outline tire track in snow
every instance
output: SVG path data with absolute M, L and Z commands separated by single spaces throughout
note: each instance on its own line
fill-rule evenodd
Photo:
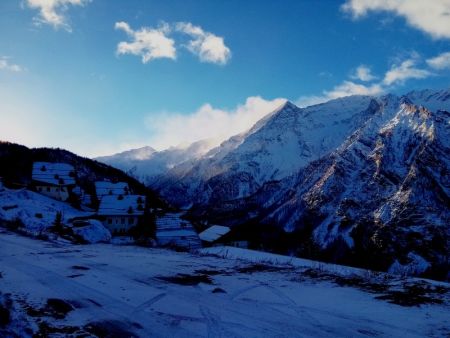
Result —
M 149 307 L 153 304 L 157 302 L 166 296 L 166 293 L 161 293 L 153 297 L 147 301 L 136 307 L 132 313 L 131 312 L 131 316 L 132 316 L 137 313 L 144 310 Z
M 218 315 L 214 313 L 208 308 L 202 305 L 199 305 L 200 312 L 206 321 L 208 336 L 208 338 L 221 338 L 219 337 L 228 338 L 243 338 L 243 336 L 237 335 L 227 329 L 223 327 L 223 323 Z

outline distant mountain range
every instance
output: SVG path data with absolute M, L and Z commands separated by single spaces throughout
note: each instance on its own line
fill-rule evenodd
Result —
M 98 157 L 96 160 L 111 165 L 124 171 L 148 185 L 152 185 L 157 177 L 164 174 L 169 170 L 180 164 L 201 158 L 210 148 L 214 141 L 206 140 L 201 140 L 184 147 L 180 146 L 167 149 L 159 152 L 149 146 L 130 150 L 109 156 Z
M 97 159 L 128 172 L 152 187 L 174 205 L 187 207 L 192 218 L 239 227 L 251 224 L 259 224 L 252 229 L 278 229 L 270 239 L 259 233 L 260 244 L 270 249 L 277 240 L 283 243 L 282 250 L 301 255 L 385 270 L 408 270 L 413 273 L 448 278 L 450 231 L 450 90 L 425 90 L 411 92 L 403 96 L 387 95 L 379 97 L 351 96 L 304 108 L 300 108 L 289 102 L 259 121 L 248 131 L 230 138 L 217 147 L 209 150 L 207 142 L 201 141 L 185 149 L 174 148 L 160 152 L 145 148 Z

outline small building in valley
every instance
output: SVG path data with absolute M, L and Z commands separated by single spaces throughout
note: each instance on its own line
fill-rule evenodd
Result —
M 199 234 L 199 238 L 200 238 L 204 246 L 220 246 L 224 245 L 237 247 L 244 248 L 248 248 L 248 242 L 245 240 L 240 240 L 236 238 L 230 228 L 225 226 L 217 225 L 213 225 L 208 228 Z
M 138 224 L 139 219 L 144 215 L 145 207 L 145 197 L 138 195 L 105 195 L 101 198 L 97 216 L 102 220 L 104 226 L 109 229 L 112 235 L 126 234 L 130 229 Z
M 125 182 L 118 182 L 114 183 L 109 181 L 96 181 L 95 184 L 96 193 L 98 200 L 101 200 L 103 196 L 113 195 L 118 196 L 118 195 L 122 195 L 122 196 L 130 194 L 130 190 L 128 184 Z
M 193 226 L 189 221 L 182 219 L 182 213 L 168 213 L 156 219 L 156 238 L 159 245 L 168 247 L 191 250 L 196 250 L 202 247 L 199 237 Z
M 68 201 L 70 194 L 70 190 L 76 185 L 76 173 L 73 166 L 66 163 L 34 162 L 33 166 L 32 175 L 33 184 L 37 192 L 52 198 L 62 201 Z
M 213 225 L 205 230 L 199 234 L 199 238 L 204 242 L 209 243 L 207 244 L 212 244 L 218 241 L 225 235 L 230 232 L 230 228 L 225 226 L 215 225 Z

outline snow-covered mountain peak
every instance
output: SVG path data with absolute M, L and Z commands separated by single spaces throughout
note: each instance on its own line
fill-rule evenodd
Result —
M 374 97 L 361 95 L 354 95 L 336 99 L 323 103 L 307 107 L 304 110 L 304 115 L 313 119 L 318 123 L 335 123 L 339 121 L 345 121 L 366 110 L 372 104 L 376 104 L 376 101 Z
M 150 147 L 146 147 L 128 151 L 110 156 L 99 157 L 97 160 L 116 167 L 144 182 L 150 184 L 154 178 L 163 173 L 184 162 L 198 159 L 209 151 L 217 142 L 217 140 L 211 139 L 204 139 L 188 145 L 182 145 L 171 147 L 165 150 L 157 151 Z
M 274 113 L 278 112 L 282 110 L 299 109 L 295 104 L 288 100 L 287 100 L 274 111 Z
M 143 147 L 129 150 L 111 155 L 112 156 L 104 156 L 96 158 L 97 160 L 101 161 L 107 158 L 112 159 L 124 161 L 141 160 L 147 159 L 151 157 L 156 151 L 155 149 L 149 146 L 145 146 Z
M 411 102 L 417 105 L 425 107 L 429 110 L 434 111 L 439 110 L 445 110 L 450 111 L 450 89 L 439 90 L 425 89 L 418 91 L 412 91 L 405 95 Z
M 149 146 L 144 146 L 146 147 L 142 147 L 135 150 L 133 156 L 134 154 L 134 158 L 140 160 L 148 158 L 154 153 L 157 151 L 153 148 Z
M 182 150 L 189 151 L 187 152 L 198 154 L 203 154 L 207 152 L 207 150 L 209 150 L 220 143 L 220 139 L 216 138 L 207 138 L 209 139 L 204 139 L 192 142 L 186 142 L 173 146 L 170 147 L 160 151 L 163 152 L 169 150 L 169 151 Z

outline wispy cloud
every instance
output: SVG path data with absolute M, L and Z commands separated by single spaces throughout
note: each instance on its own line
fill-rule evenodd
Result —
M 413 58 L 405 60 L 398 65 L 393 65 L 390 70 L 386 72 L 385 77 L 384 75 L 383 83 L 388 86 L 399 83 L 401 84 L 410 79 L 421 79 L 426 78 L 432 75 L 430 71 L 416 67 L 417 60 Z
M 359 65 L 351 76 L 352 79 L 367 82 L 371 81 L 377 78 L 373 75 L 371 71 L 370 67 L 369 67 L 365 65 Z
M 11 63 L 10 64 L 9 59 L 10 58 L 2 56 L 4 57 L 0 57 L 0 70 L 2 70 L 14 72 L 20 72 L 24 71 L 24 68 L 16 64 Z
M 405 18 L 409 25 L 426 33 L 435 38 L 450 38 L 450 0 L 433 0 L 429 1 L 421 0 L 347 0 L 342 9 L 346 12 L 351 14 L 354 19 L 358 19 L 365 16 L 370 12 L 382 11 L 389 12 L 401 17 Z
M 331 78 L 333 77 L 333 73 L 326 71 L 321 71 L 318 75 L 319 77 L 326 78 Z
M 175 41 L 167 36 L 171 29 L 167 23 L 163 23 L 157 28 L 151 28 L 143 27 L 136 31 L 130 28 L 129 24 L 125 22 L 116 22 L 115 29 L 122 30 L 131 38 L 131 42 L 122 41 L 117 46 L 117 54 L 129 54 L 141 56 L 143 64 L 155 59 L 163 58 L 176 59 L 176 54 Z
M 438 70 L 449 69 L 450 69 L 450 52 L 445 52 L 437 56 L 426 60 L 427 64 L 431 67 Z
M 232 136 L 245 131 L 252 127 L 257 121 L 283 104 L 286 100 L 281 98 L 270 100 L 266 100 L 258 96 L 247 98 L 244 104 L 239 105 L 232 109 L 222 109 L 213 107 L 211 104 L 204 104 L 196 111 L 190 114 L 169 113 L 153 114 L 147 118 L 146 124 L 148 128 L 152 133 L 153 138 L 147 143 L 158 149 L 163 149 L 180 144 L 190 143 L 204 139 L 212 139 L 216 140 L 216 145 Z
M 226 64 L 231 56 L 231 52 L 224 42 L 224 38 L 203 30 L 201 27 L 192 25 L 194 24 L 184 22 L 180 22 L 175 25 L 177 31 L 187 34 L 192 38 L 187 45 L 188 50 L 199 57 L 202 62 L 206 62 L 220 64 Z
M 91 0 L 25 0 L 28 7 L 33 9 L 37 9 L 39 12 L 38 16 L 34 17 L 34 22 L 38 25 L 43 24 L 47 24 L 52 26 L 56 29 L 62 28 L 71 33 L 72 29 L 68 22 L 65 12 L 68 10 L 69 6 L 83 6 Z

